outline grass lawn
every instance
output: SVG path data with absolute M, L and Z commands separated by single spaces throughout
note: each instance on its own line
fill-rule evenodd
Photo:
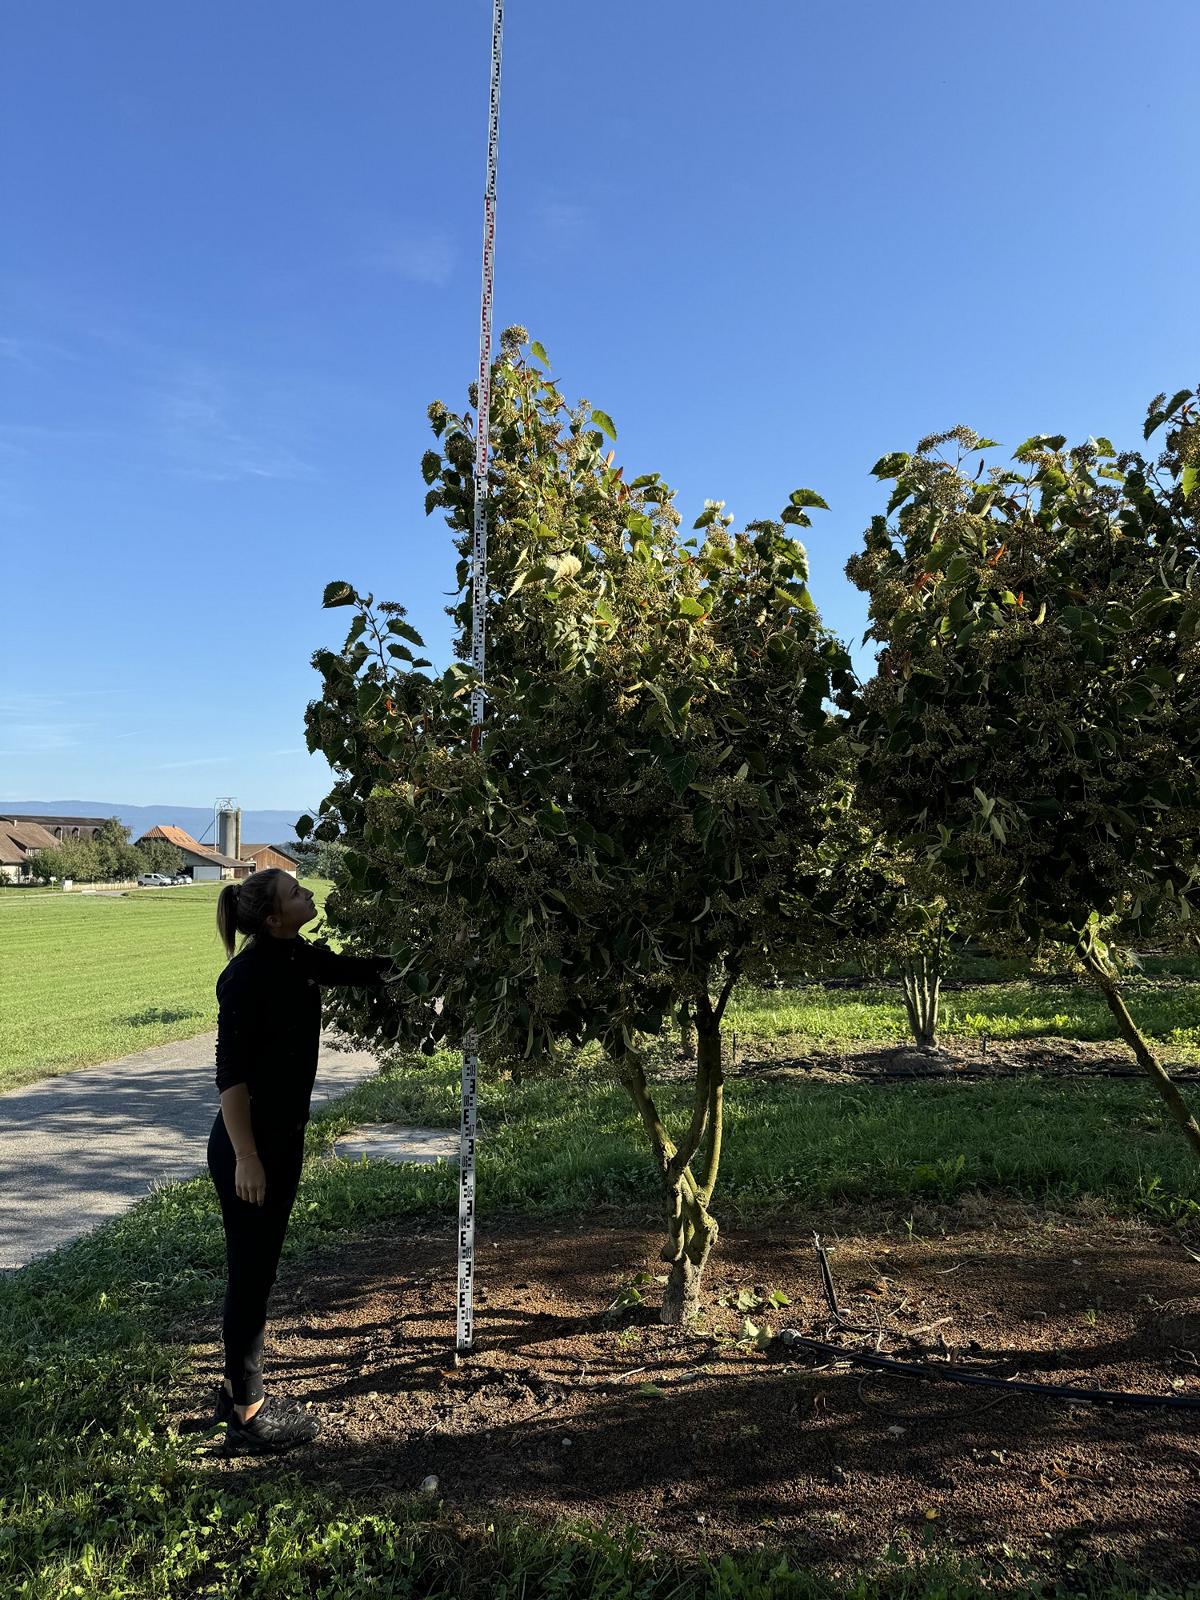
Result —
M 214 883 L 130 891 L 122 897 L 8 891 L 0 897 L 0 1091 L 62 1071 L 115 1059 L 148 1046 L 190 1037 L 216 1028 L 215 982 L 227 959 L 214 923 L 221 884 Z M 305 880 L 322 908 L 330 886 L 326 880 Z
M 121 898 L 72 894 L 0 893 L 0 1091 L 46 1076 L 121 1057 L 148 1046 L 211 1031 L 216 1025 L 215 981 L 226 959 L 214 925 L 218 883 L 131 892 Z M 743 989 L 728 1009 L 727 1027 L 743 1041 L 797 1036 L 798 1047 L 905 1039 L 906 1023 L 900 991 L 882 987 L 847 991 L 805 987 L 783 990 Z M 949 993 L 943 1000 L 943 1030 L 948 1038 L 1116 1040 L 1115 1026 L 1099 995 L 1088 985 L 1041 986 L 1015 979 Z M 1136 1020 L 1176 1060 L 1200 1059 L 1200 984 L 1164 975 L 1130 979 L 1127 998 Z M 305 879 L 323 909 L 330 883 Z
M 281 1460 L 221 1481 L 202 1461 L 208 1441 L 170 1427 L 168 1396 L 188 1381 L 189 1349 L 170 1334 L 183 1318 L 218 1320 L 224 1261 L 218 1209 L 207 1177 L 158 1190 L 125 1216 L 0 1284 L 0 1594 L 22 1600 L 322 1595 L 324 1600 L 393 1596 L 613 1597 L 628 1600 L 763 1600 L 842 1595 L 960 1599 L 996 1590 L 996 1575 L 908 1563 L 836 1588 L 805 1570 L 800 1557 L 764 1551 L 684 1565 L 657 1557 L 637 1536 L 568 1526 L 541 1532 L 501 1516 L 470 1526 L 449 1506 L 376 1489 L 358 1498 L 299 1483 Z M 937 1207 L 969 1189 L 1057 1206 L 1149 1215 L 1167 1225 L 1193 1226 L 1200 1209 L 1200 1173 L 1141 1082 L 1027 1080 L 971 1085 L 922 1082 L 897 1087 L 732 1080 L 728 1090 L 728 1142 L 714 1209 L 723 1220 L 803 1213 L 805 1206 L 869 1197 L 876 1214 L 893 1206 L 897 1226 L 936 1226 Z M 660 1226 L 652 1167 L 624 1094 L 599 1076 L 580 1073 L 555 1082 L 481 1083 L 480 1214 L 512 1208 L 549 1219 L 588 1215 L 598 1202 L 641 1209 L 652 1232 Z M 453 1126 L 457 1119 L 458 1062 L 447 1055 L 397 1064 L 316 1115 L 309 1131 L 309 1160 L 284 1254 L 293 1264 L 372 1223 L 455 1212 L 456 1169 L 356 1165 L 317 1159 L 340 1130 L 360 1120 L 400 1119 Z M 1059 1594 L 1174 1597 L 1132 1578 L 1081 1572 Z M 659 1097 L 678 1125 L 687 1097 L 670 1086 Z M 1005 1581 L 1004 1594 L 1050 1592 Z
M 944 993 L 941 1008 L 941 1032 L 948 1038 L 1117 1040 L 1117 1029 L 1100 993 L 1089 984 L 1044 985 L 1017 980 Z M 726 1014 L 726 1027 L 744 1037 L 773 1039 L 795 1034 L 816 1043 L 843 1044 L 855 1041 L 902 1040 L 908 1033 L 902 994 L 895 986 L 833 991 L 813 986 L 778 990 L 745 988 L 734 995 Z M 1127 1005 L 1143 1032 L 1168 1048 L 1173 1057 L 1184 1060 L 1200 1056 L 1200 983 L 1172 977 L 1134 977 L 1125 982 Z

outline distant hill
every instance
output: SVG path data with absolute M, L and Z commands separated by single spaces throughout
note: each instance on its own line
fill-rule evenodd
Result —
M 215 844 L 214 819 L 212 808 L 163 805 L 140 806 L 102 800 L 23 800 L 0 802 L 0 815 L 47 815 L 106 817 L 115 815 L 131 829 L 130 837 L 135 840 L 156 824 L 181 826 L 202 844 Z M 304 808 L 294 810 L 243 810 L 241 836 L 245 843 L 287 843 L 296 841 L 294 824 Z

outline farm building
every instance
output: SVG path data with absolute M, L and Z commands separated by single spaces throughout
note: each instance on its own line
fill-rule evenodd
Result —
M 0 818 L 0 879 L 16 883 L 26 876 L 25 859 L 35 850 L 58 847 L 61 839 L 42 822 L 19 816 L 19 818 Z M 63 819 L 47 819 L 53 821 Z
M 184 855 L 183 870 L 196 881 L 238 880 L 247 876 L 255 869 L 253 861 L 237 859 L 198 842 L 186 829 L 173 825 L 156 825 L 133 842 L 138 845 L 157 840 L 164 840 L 176 846 Z
M 273 867 L 280 868 L 294 876 L 298 875 L 298 863 L 285 849 L 278 845 L 264 844 L 243 844 L 241 848 L 241 859 L 253 861 L 255 871 Z
M 43 828 L 51 836 L 50 843 L 56 843 L 68 838 L 90 839 L 100 832 L 108 819 L 104 817 L 96 817 L 22 814 L 18 816 L 0 817 L 0 826 L 8 827 L 14 824 L 24 825 L 29 824 Z

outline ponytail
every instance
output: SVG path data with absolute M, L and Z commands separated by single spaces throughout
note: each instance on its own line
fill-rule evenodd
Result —
M 287 875 L 279 868 L 271 867 L 252 873 L 244 880 L 226 883 L 218 898 L 216 916 L 217 930 L 229 958 L 233 956 L 238 931 L 247 936 L 242 948 L 259 934 L 267 917 L 278 908 L 278 877 Z

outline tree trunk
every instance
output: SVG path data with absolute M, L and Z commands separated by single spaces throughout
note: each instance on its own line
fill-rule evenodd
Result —
M 689 1062 L 694 1062 L 697 1057 L 697 1033 L 695 1020 L 690 1004 L 685 1004 L 682 1009 L 680 1051 L 682 1059 Z
M 1094 953 L 1084 956 L 1085 964 L 1101 989 L 1122 1036 L 1132 1049 L 1139 1064 L 1151 1079 L 1194 1152 L 1200 1157 L 1200 1127 L 1175 1084 L 1130 1015 L 1119 989 L 1115 974 Z
M 629 1053 L 620 1064 L 620 1075 L 640 1114 L 663 1182 L 668 1238 L 660 1256 L 671 1268 L 662 1303 L 661 1320 L 667 1324 L 687 1323 L 699 1313 L 702 1277 L 720 1228 L 708 1209 L 719 1170 L 723 1129 L 723 1070 L 719 1019 L 704 999 L 697 1020 L 698 1063 L 694 1107 L 689 1130 L 678 1148 L 670 1139 L 647 1086 L 640 1057 Z M 700 1178 L 692 1172 L 691 1163 L 704 1144 Z
M 932 963 L 923 954 L 905 966 L 903 976 L 903 990 L 910 1028 L 918 1048 L 935 1050 L 938 1046 L 938 1030 L 941 974 L 939 962 Z
M 664 1324 L 686 1324 L 699 1314 L 702 1277 L 720 1228 L 708 1209 L 719 1167 L 723 1129 L 723 1070 L 720 1025 L 708 1006 L 702 1004 L 697 1029 L 698 1072 L 697 1100 L 703 1099 L 707 1146 L 700 1180 L 685 1188 L 682 1180 L 690 1173 L 678 1171 L 678 1159 L 667 1168 L 668 1240 L 661 1257 L 671 1264 L 671 1272 L 663 1297 L 661 1319 Z

